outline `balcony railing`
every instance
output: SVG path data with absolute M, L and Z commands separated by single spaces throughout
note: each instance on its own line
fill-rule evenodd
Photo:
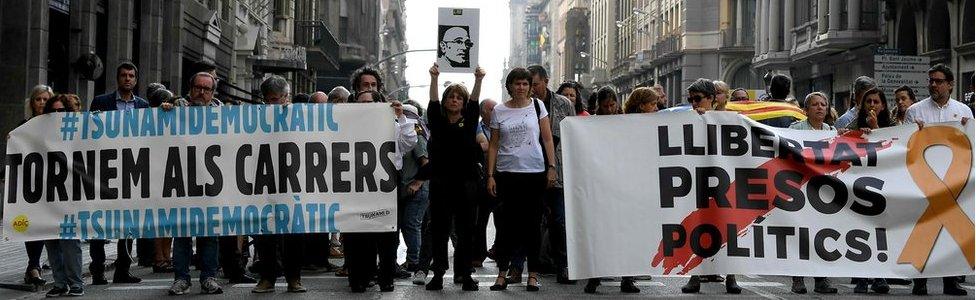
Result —
M 323 21 L 315 20 L 306 20 L 302 21 L 296 21 L 295 38 L 295 44 L 307 47 L 319 47 L 325 49 L 339 49 L 339 43 L 335 36 L 328 28 Z
M 339 55 L 340 47 L 338 41 L 323 21 L 315 20 L 301 20 L 296 21 L 295 36 L 295 41 L 296 45 L 307 47 L 308 59 L 309 63 L 316 69 L 339 69 Z
M 722 48 L 739 47 L 753 47 L 755 38 L 749 35 L 747 31 L 743 31 L 743 37 L 742 35 L 740 44 L 738 40 L 740 39 L 737 29 L 731 28 L 729 29 L 725 29 L 720 31 L 722 42 Z
M 355 64 L 364 63 L 366 60 L 366 51 L 364 46 L 356 44 L 346 44 L 344 43 L 339 45 L 339 55 L 340 59 L 344 62 Z
M 654 48 L 656 51 L 655 55 L 658 59 L 669 55 L 674 54 L 682 50 L 683 48 L 682 42 L 679 36 L 675 34 L 672 34 L 661 39 L 655 44 Z

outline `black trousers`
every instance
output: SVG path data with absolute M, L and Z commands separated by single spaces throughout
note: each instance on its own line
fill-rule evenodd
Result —
M 223 236 L 218 237 L 219 249 L 219 261 L 225 277 L 231 279 L 238 279 L 244 275 L 244 262 L 242 259 L 241 243 L 239 241 L 238 236 Z
M 260 278 L 265 280 L 276 281 L 279 273 L 284 273 L 286 280 L 300 279 L 300 274 L 303 257 L 303 234 L 280 234 L 278 235 L 265 235 L 255 236 L 256 249 L 260 258 L 261 265 L 259 267 Z
M 549 255 L 558 273 L 560 269 L 567 267 L 566 236 L 565 211 L 563 188 L 550 188 L 545 191 L 546 224 L 548 229 Z
M 136 240 L 136 249 L 138 260 L 139 265 L 152 265 L 154 261 L 155 255 L 155 239 L 149 238 L 140 238 Z
M 474 231 L 473 249 L 472 251 L 473 261 L 482 261 L 486 259 L 489 245 L 487 245 L 487 228 L 491 214 L 498 205 L 496 198 L 489 195 L 486 190 L 479 186 L 478 193 L 479 200 L 477 210 L 477 219 Z
M 431 224 L 431 216 L 430 207 L 429 205 L 422 222 L 421 233 L 421 249 L 418 264 L 418 270 L 426 272 L 429 270 L 433 256 L 432 252 L 433 234 L 430 224 Z
M 329 237 L 329 233 L 312 233 L 304 235 L 305 243 L 303 265 L 312 265 L 322 267 L 327 266 L 329 263 L 328 259 L 329 257 L 331 241 Z
M 471 180 L 434 179 L 431 183 L 430 192 L 431 202 L 430 206 L 432 238 L 432 251 L 433 261 L 431 268 L 436 274 L 443 274 L 448 268 L 448 245 L 452 227 L 456 236 L 456 245 L 454 258 L 455 276 L 466 276 L 471 274 L 473 231 L 477 218 L 477 181 Z
M 521 248 L 526 255 L 528 264 L 527 268 L 529 272 L 541 272 L 539 257 L 541 241 L 541 222 L 543 210 L 543 199 L 546 186 L 546 177 L 544 173 L 516 173 L 500 172 L 495 175 L 497 196 L 499 196 L 500 206 L 496 211 L 496 217 L 501 219 L 496 241 L 496 260 L 499 270 L 503 272 L 508 270 L 511 261 L 516 252 Z
M 126 239 L 124 240 L 117 240 L 116 244 L 117 250 L 117 258 L 115 262 L 115 269 L 113 278 L 128 275 L 131 263 L 130 250 L 132 249 L 133 239 Z M 107 241 L 103 240 L 90 240 L 89 242 L 91 262 L 89 269 L 93 276 L 97 275 L 104 275 L 106 257 L 104 247 Z
M 343 242 L 346 261 L 345 266 L 349 272 L 348 279 L 350 286 L 366 287 L 377 270 L 377 256 L 379 256 L 379 274 L 377 274 L 377 283 L 381 285 L 393 284 L 393 272 L 396 265 L 396 247 L 399 237 L 396 232 L 379 232 L 375 233 L 343 233 Z
M 40 260 L 44 246 L 44 241 L 30 241 L 24 243 L 26 251 L 28 255 L 28 262 L 26 270 L 28 271 L 32 270 L 36 270 L 40 273 L 41 269 Z

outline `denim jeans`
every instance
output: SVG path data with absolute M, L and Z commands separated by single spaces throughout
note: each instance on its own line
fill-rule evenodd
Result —
M 43 242 L 47 249 L 49 263 L 53 273 L 54 283 L 54 287 L 65 288 L 84 288 L 84 282 L 82 279 L 82 257 L 81 242 L 78 240 L 48 240 Z
M 421 249 L 421 238 L 422 240 L 421 229 L 422 223 L 429 204 L 429 182 L 425 182 L 414 196 L 404 196 L 401 204 L 399 221 L 398 225 L 401 231 L 407 248 L 406 257 L 406 262 L 414 266 L 418 266 Z
M 191 277 L 189 271 L 193 247 L 192 238 L 186 237 L 174 238 L 173 251 L 174 276 L 177 280 L 181 279 L 190 281 Z M 201 258 L 201 267 L 200 280 L 216 276 L 218 265 L 218 247 L 217 238 L 213 237 L 197 237 L 198 252 Z
M 550 249 L 552 251 L 549 253 L 551 257 L 557 272 L 561 269 L 567 267 L 566 239 L 564 194 L 562 188 L 551 188 L 546 190 L 545 204 L 548 209 L 548 218 L 547 222 L 548 228 Z

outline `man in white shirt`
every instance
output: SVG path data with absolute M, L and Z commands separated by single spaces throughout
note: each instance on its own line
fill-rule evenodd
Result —
M 918 124 L 921 130 L 925 123 L 960 121 L 964 124 L 969 120 L 973 118 L 973 114 L 969 107 L 954 99 L 950 98 L 954 82 L 954 77 L 951 69 L 943 64 L 937 64 L 928 70 L 929 81 L 928 86 L 931 96 L 910 106 L 906 114 L 906 122 L 914 122 Z M 967 293 L 960 285 L 957 277 L 943 277 L 944 295 L 967 295 Z M 914 279 L 912 294 L 923 295 L 927 294 L 927 278 L 922 278 Z
M 959 121 L 967 120 L 973 118 L 973 113 L 966 105 L 950 97 L 953 87 L 954 81 L 954 77 L 951 70 L 943 64 L 937 64 L 928 71 L 929 82 L 928 86 L 931 96 L 911 106 L 906 113 L 906 122 L 914 122 L 923 124 L 926 123 Z

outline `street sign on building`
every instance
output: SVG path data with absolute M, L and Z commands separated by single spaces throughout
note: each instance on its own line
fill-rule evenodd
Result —
M 907 86 L 913 89 L 919 101 L 929 97 L 927 82 L 928 77 L 927 72 L 930 66 L 930 57 L 918 56 L 894 55 L 884 54 L 882 55 L 875 55 L 874 59 L 875 63 L 875 79 L 879 86 L 885 93 L 889 107 L 894 107 L 896 102 L 894 96 L 894 91 L 901 86 Z

